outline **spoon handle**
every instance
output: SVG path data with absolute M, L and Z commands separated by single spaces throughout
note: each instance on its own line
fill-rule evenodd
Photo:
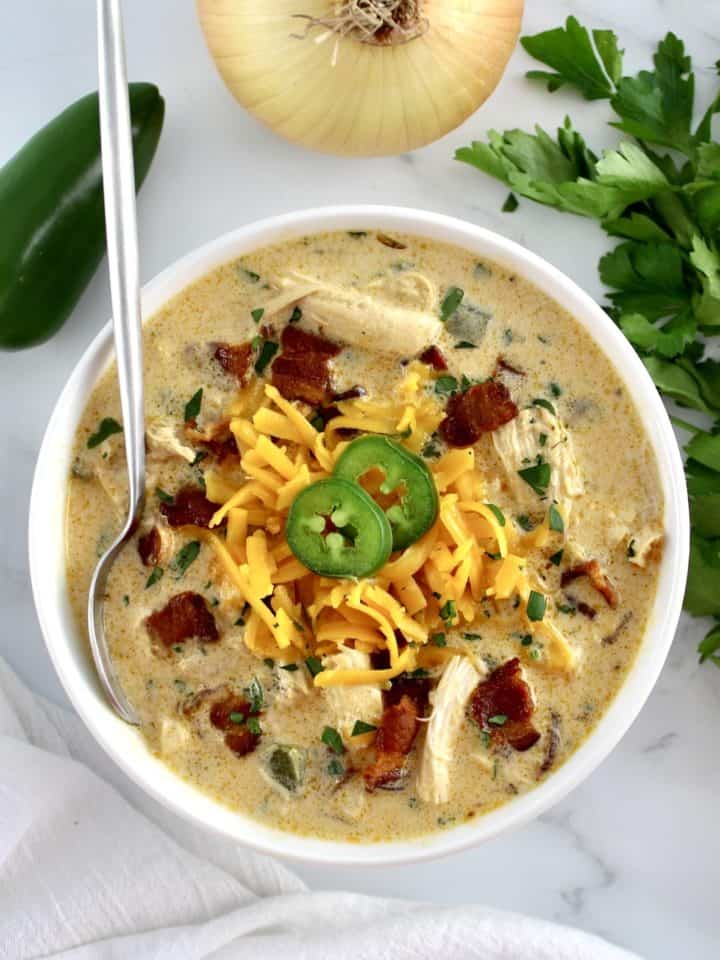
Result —
M 129 485 L 129 504 L 126 531 L 133 526 L 144 497 L 145 477 L 145 449 L 143 361 L 134 166 L 123 29 L 119 0 L 97 0 L 98 30 L 99 103 L 108 263 L 116 354 Z

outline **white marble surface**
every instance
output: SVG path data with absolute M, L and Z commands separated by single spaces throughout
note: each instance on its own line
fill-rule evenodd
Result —
M 418 867 L 360 871 L 307 867 L 300 871 L 311 885 L 450 902 L 477 900 L 586 927 L 655 960 L 709 960 L 720 955 L 720 825 L 717 814 L 720 800 L 720 671 L 696 665 L 695 646 L 702 626 L 685 621 L 655 692 L 621 745 L 584 785 L 538 822 L 450 860 Z M 255 218 L 295 208 L 338 202 L 384 202 L 428 208 L 482 223 L 540 252 L 599 298 L 602 294 L 595 267 L 604 242 L 594 225 L 525 203 L 511 216 L 499 212 L 506 190 L 451 159 L 454 148 L 494 127 L 558 125 L 567 111 L 595 147 L 616 142 L 606 123 L 607 105 L 585 103 L 568 93 L 549 97 L 522 79 L 529 60 L 518 50 L 496 95 L 480 113 L 442 141 L 413 155 L 381 160 L 343 160 L 308 154 L 279 140 L 237 108 L 220 83 L 203 46 L 191 0 L 125 0 L 131 77 L 158 82 L 167 100 L 166 126 L 154 167 L 142 193 L 139 212 L 143 277 L 148 278 L 199 243 Z M 33 609 L 26 559 L 26 516 L 34 460 L 54 401 L 79 355 L 110 313 L 107 280 L 101 269 L 65 329 L 48 344 L 29 352 L 0 356 L 2 550 L 0 554 L 0 650 L 33 688 L 59 702 L 66 701 L 46 654 Z M 33 0 L 20 4 L 0 2 L 0 163 L 66 104 L 95 86 L 93 5 L 87 0 Z M 711 67 L 720 54 L 720 3 L 716 0 L 527 0 L 525 33 L 552 27 L 571 12 L 595 26 L 616 28 L 626 49 L 626 68 L 646 66 L 656 39 L 672 28 L 686 40 L 699 70 L 701 92 L 713 81 Z

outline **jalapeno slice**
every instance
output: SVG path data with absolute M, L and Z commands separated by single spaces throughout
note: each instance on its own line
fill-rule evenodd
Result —
M 392 531 L 384 512 L 360 486 L 339 478 L 333 477 L 312 484 L 299 493 L 291 505 L 286 525 L 286 539 L 294 555 L 309 569 L 322 576 L 358 578 L 370 575 L 384 565 L 390 555 L 392 547 Z
M 339 458 L 335 467 L 334 476 L 358 483 L 362 477 L 377 469 L 384 475 L 378 494 L 385 497 L 395 494 L 397 500 L 384 510 L 392 530 L 394 551 L 403 549 L 418 540 L 435 522 L 438 511 L 438 495 L 433 476 L 423 461 L 386 436 L 368 435 L 352 441 Z

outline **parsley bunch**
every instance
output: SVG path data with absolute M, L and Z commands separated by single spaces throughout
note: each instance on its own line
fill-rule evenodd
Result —
M 488 140 L 457 150 L 455 157 L 506 183 L 512 192 L 502 209 L 514 210 L 516 194 L 563 211 L 596 219 L 608 235 L 621 242 L 600 260 L 599 273 L 609 290 L 607 311 L 640 355 L 660 392 L 680 405 L 710 415 L 708 430 L 675 419 L 677 425 L 693 434 L 685 449 L 692 524 L 691 557 L 684 607 L 694 616 L 711 615 L 716 622 L 699 646 L 700 658 L 720 665 L 720 362 L 709 355 L 713 336 L 720 334 L 720 144 L 712 139 L 713 115 L 720 113 L 720 90 L 693 129 L 694 75 L 682 41 L 670 32 L 657 46 L 653 70 L 623 77 L 623 53 L 612 30 L 588 30 L 571 16 L 562 27 L 521 39 L 525 50 L 552 70 L 530 70 L 528 78 L 544 83 L 550 93 L 566 85 L 574 87 L 588 100 L 607 100 L 618 118 L 610 124 L 627 136 L 617 148 L 596 156 L 567 117 L 555 139 L 538 126 L 534 134 L 518 130 L 488 132 Z

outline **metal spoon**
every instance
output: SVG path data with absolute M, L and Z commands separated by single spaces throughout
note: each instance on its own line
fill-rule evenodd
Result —
M 123 529 L 98 564 L 91 583 L 88 604 L 88 624 L 91 649 L 100 679 L 112 706 L 123 719 L 132 724 L 139 724 L 138 715 L 128 700 L 117 678 L 108 648 L 103 615 L 107 578 L 117 556 L 136 528 L 141 515 L 145 496 L 145 442 L 142 340 L 134 169 L 123 30 L 119 0 L 97 0 L 100 125 L 108 260 L 117 368 L 119 382 L 128 478 L 128 515 Z

